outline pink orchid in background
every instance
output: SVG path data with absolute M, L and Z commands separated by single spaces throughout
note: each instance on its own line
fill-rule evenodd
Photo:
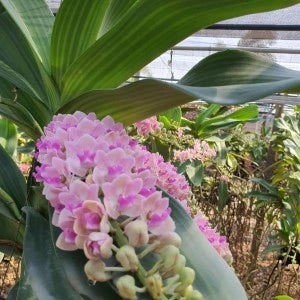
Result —
M 232 260 L 232 256 L 225 236 L 221 236 L 215 229 L 211 228 L 208 221 L 202 212 L 198 212 L 196 216 L 194 217 L 194 221 L 198 227 L 202 232 L 207 239 L 219 254 L 230 264 L 231 264 Z
M 31 165 L 27 164 L 18 164 L 18 166 L 23 175 L 27 175 L 28 174 L 31 167 Z
M 219 180 L 225 182 L 229 182 L 230 181 L 228 176 L 226 175 L 221 175 L 219 178 Z
M 199 140 L 195 140 L 194 142 L 194 146 L 195 147 L 184 150 L 175 150 L 174 153 L 174 161 L 178 160 L 182 163 L 187 160 L 199 160 L 203 162 L 207 160 L 216 156 L 216 151 L 209 146 L 207 142 L 204 141 L 200 142 Z
M 137 133 L 146 137 L 151 133 L 156 133 L 160 130 L 162 126 L 160 122 L 159 123 L 156 116 L 152 116 L 154 117 L 151 117 L 141 121 L 139 121 L 134 124 L 137 129 Z

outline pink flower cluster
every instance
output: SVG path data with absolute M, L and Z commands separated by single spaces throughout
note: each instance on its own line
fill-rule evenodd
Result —
M 210 227 L 208 220 L 205 217 L 202 212 L 198 212 L 194 217 L 194 221 L 198 227 L 200 229 L 207 239 L 219 254 L 230 264 L 232 263 L 232 256 L 225 236 L 221 236 L 215 229 Z
M 137 145 L 137 141 L 129 137 L 121 124 L 115 122 L 108 116 L 101 121 L 97 120 L 95 114 L 86 114 L 77 112 L 72 115 L 56 115 L 45 129 L 45 134 L 37 143 L 38 151 L 35 155 L 41 165 L 36 168 L 35 178 L 44 184 L 43 193 L 54 209 L 53 224 L 61 228 L 62 232 L 57 241 L 57 246 L 64 250 L 70 250 L 83 249 L 88 259 L 109 258 L 112 254 L 112 245 L 113 241 L 110 235 L 110 227 L 109 218 L 117 220 L 120 216 L 131 217 L 137 219 L 126 226 L 125 233 L 139 222 L 141 228 L 146 226 L 147 230 L 158 237 L 162 237 L 175 230 L 175 225 L 170 216 L 171 211 L 168 198 L 162 197 L 162 193 L 155 188 L 157 186 L 179 200 L 190 215 L 187 201 L 191 195 L 190 188 L 184 176 L 177 173 L 177 169 L 170 162 L 164 162 L 162 156 L 157 153 L 150 153 L 144 147 Z M 225 250 L 224 246 L 216 246 L 216 240 L 212 234 L 214 230 L 206 225 L 205 232 L 210 233 L 209 240 L 221 255 Z M 218 244 L 225 245 L 226 241 L 222 243 L 221 236 Z M 136 244 L 141 245 L 139 240 Z
M 181 162 L 183 162 L 187 160 L 199 160 L 203 162 L 207 160 L 216 156 L 216 151 L 209 146 L 207 142 L 204 141 L 200 142 L 199 140 L 195 140 L 193 148 L 186 149 L 181 151 L 177 150 L 174 151 L 174 161 L 178 160 Z
M 156 116 L 153 116 L 141 121 L 136 122 L 135 125 L 138 134 L 147 137 L 151 133 L 156 133 L 160 130 L 162 126 L 160 122 L 159 123 Z
M 106 117 L 101 121 L 97 120 L 95 114 L 87 114 L 77 112 L 72 115 L 56 115 L 45 129 L 45 134 L 37 143 L 38 150 L 36 157 L 41 166 L 36 168 L 35 179 L 44 183 L 43 193 L 54 208 L 53 224 L 61 228 L 62 232 L 57 241 L 57 246 L 64 250 L 83 249 L 88 259 L 109 258 L 112 254 L 112 245 L 113 241 L 110 235 L 110 218 L 115 220 L 121 217 L 130 217 L 140 220 L 147 228 L 150 233 L 158 236 L 175 231 L 175 224 L 170 216 L 169 199 L 162 196 L 161 192 L 156 190 L 157 178 L 149 169 L 149 158 L 151 154 L 137 145 L 136 141 L 129 137 L 121 124 L 113 121 L 111 117 Z
M 20 163 L 22 164 L 18 164 L 18 166 L 23 175 L 24 175 L 28 174 L 29 170 L 30 170 L 31 166 L 30 164 Z
M 150 170 L 153 175 L 158 179 L 156 185 L 161 189 L 165 191 L 173 197 L 178 200 L 180 200 L 181 205 L 185 208 L 187 212 L 190 212 L 187 202 L 191 195 L 190 187 L 185 177 L 181 174 L 177 174 L 177 168 L 169 162 L 165 162 L 162 156 L 158 153 L 151 153 L 142 148 L 140 153 L 142 158 L 141 163 L 144 168 Z
M 226 175 L 221 175 L 219 178 L 220 181 L 225 182 L 229 182 L 230 180 L 228 176 Z

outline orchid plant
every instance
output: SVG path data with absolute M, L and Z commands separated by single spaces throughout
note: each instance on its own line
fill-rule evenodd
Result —
M 176 84 L 150 79 L 127 84 L 127 80 L 147 64 L 174 45 L 195 32 L 219 21 L 247 14 L 277 9 L 296 4 L 298 0 L 252 0 L 238 3 L 234 0 L 191 0 L 188 4 L 182 0 L 101 0 L 64 0 L 55 17 L 43 0 L 0 0 L 0 114 L 12 121 L 36 142 L 37 150 L 27 182 L 10 156 L 0 147 L 1 170 L 0 175 L 0 250 L 22 255 L 22 277 L 10 293 L 9 299 L 164 299 L 246 299 L 246 294 L 232 270 L 213 248 L 199 229 L 203 224 L 197 219 L 197 225 L 182 206 L 189 190 L 184 178 L 176 174 L 176 169 L 156 154 L 150 153 L 128 136 L 119 121 L 126 126 L 182 104 L 199 99 L 224 105 L 252 101 L 276 92 L 299 90 L 300 73 L 282 67 L 258 55 L 239 51 L 226 51 L 209 56 L 194 67 Z

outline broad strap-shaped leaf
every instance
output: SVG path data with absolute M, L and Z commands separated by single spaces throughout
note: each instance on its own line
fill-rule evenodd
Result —
M 7 12 L 3 12 L 0 16 L 0 58 L 1 64 L 6 64 L 0 66 L 1 70 L 0 77 L 5 78 L 16 85 L 15 86 L 33 95 L 38 95 L 38 98 L 47 103 L 47 97 L 42 78 L 40 74 L 39 69 L 31 49 L 24 37 L 17 26 L 10 17 Z M 4 66 L 11 69 L 6 71 L 6 77 L 3 77 L 4 73 Z M 10 74 L 10 78 L 6 78 L 8 74 Z M 2 91 L 0 89 L 0 95 L 2 95 Z
M 26 228 L 24 244 L 24 254 L 27 272 L 32 289 L 38 299 L 74 300 L 91 299 L 107 300 L 108 299 L 120 299 L 114 291 L 107 283 L 98 283 L 95 285 L 89 285 L 87 278 L 84 272 L 84 265 L 87 260 L 81 251 L 69 252 L 59 250 L 55 244 L 58 234 L 57 230 L 50 225 L 49 222 L 40 215 L 31 207 L 26 207 L 25 210 L 27 216 L 26 220 L 27 224 Z
M 227 120 L 246 121 L 248 121 L 258 116 L 258 106 L 255 104 L 251 104 L 237 109 L 233 112 L 224 114 L 224 115 L 219 116 L 211 118 L 202 122 L 201 125 L 201 129 L 202 127 L 206 127 L 215 123 L 223 122 Z
M 27 80 L 21 75 L 12 69 L 7 65 L 4 62 L 0 61 L 0 76 L 10 82 L 15 86 L 22 89 L 22 90 L 26 92 L 30 95 L 37 98 L 41 98 L 38 94 Z
M 17 146 L 17 129 L 15 125 L 7 119 L 5 118 L 1 118 L 0 116 L 0 143 L 2 146 L 10 156 L 13 156 L 16 150 Z
M 259 55 L 247 52 L 234 50 L 228 50 L 214 54 L 203 60 L 190 71 L 183 78 L 178 84 L 163 82 L 158 80 L 148 79 L 135 82 L 117 89 L 110 89 L 96 90 L 88 92 L 71 101 L 61 108 L 61 112 L 72 112 L 79 110 L 86 112 L 90 112 L 95 111 L 100 118 L 109 115 L 122 122 L 127 125 L 169 109 L 176 106 L 195 100 L 200 99 L 213 103 L 224 105 L 245 103 L 250 101 L 254 101 L 276 92 L 282 92 L 292 88 L 296 88 L 300 86 L 300 72 L 290 70 L 275 63 Z
M 41 128 L 30 112 L 22 105 L 18 103 L 16 103 L 10 100 L 0 98 L 0 114 L 4 116 L 13 122 L 29 136 L 34 140 L 40 137 L 40 136 L 43 132 Z M 1 83 L 0 86 L 1 88 Z M 34 111 L 34 106 L 33 109 Z
M 20 0 L 0 0 L 2 4 L 11 17 L 18 26 L 20 30 L 29 43 L 31 47 L 35 52 L 45 68 L 50 74 L 50 40 L 54 19 L 54 17 L 47 4 L 44 0 L 32 0 L 28 1 Z
M 172 209 L 172 213 L 171 215 L 175 222 L 176 226 L 176 231 L 182 239 L 181 253 L 187 258 L 187 265 L 193 268 L 197 274 L 194 283 L 194 287 L 199 290 L 203 295 L 204 299 L 209 300 L 217 300 L 215 299 L 230 300 L 235 299 L 242 300 L 246 300 L 247 298 L 246 294 L 241 284 L 231 269 L 223 259 L 218 254 L 195 224 L 189 215 L 185 211 L 183 207 L 174 199 L 168 195 L 170 199 L 170 205 Z
M 277 195 L 278 197 L 278 191 L 276 187 L 265 180 L 261 178 L 251 178 L 250 180 L 259 184 L 265 188 L 266 189 L 267 189 L 270 194 L 276 197 Z
M 250 0 L 246 1 L 226 0 L 190 0 L 188 4 L 183 0 L 151 0 L 141 0 L 134 3 L 121 20 L 104 35 L 73 64 L 63 78 L 63 93 L 62 100 L 66 102 L 86 91 L 99 88 L 113 88 L 118 86 L 158 56 L 185 38 L 199 30 L 222 20 L 247 14 L 277 9 L 298 3 L 296 0 Z
M 202 123 L 206 118 L 208 118 L 215 113 L 221 108 L 221 106 L 216 104 L 210 104 L 208 108 L 203 111 L 199 113 L 195 121 L 195 126 L 196 130 L 199 130 Z
M 16 72 L 25 78 L 32 87 L 39 97 L 37 98 L 53 111 L 58 108 L 59 98 L 56 87 L 36 53 L 32 48 L 17 25 L 6 11 L 0 14 L 0 35 L 1 39 L 0 46 L 0 60 Z M 22 85 L 16 87 L 22 89 Z M 2 79 L 0 81 L 1 84 Z M 2 94 L 1 89 L 0 92 Z
M 22 247 L 24 235 L 24 231 L 25 227 L 23 223 L 19 221 L 14 220 L 4 215 L 0 214 L 0 252 L 2 252 L 6 254 L 7 255 L 11 255 L 13 252 L 13 255 L 20 255 L 22 252 Z
M 219 129 L 224 129 L 231 128 L 241 123 L 248 122 L 253 120 L 257 120 L 258 114 L 258 106 L 254 104 L 250 104 L 250 105 L 239 108 L 233 112 L 222 115 L 205 120 L 199 125 L 198 136 L 203 136 L 206 134 L 211 134 L 215 131 Z
M 118 23 L 125 14 L 137 0 L 125 0 L 127 1 L 121 0 L 110 0 L 110 4 L 106 10 L 104 18 L 99 31 L 98 37 L 102 36 Z
M 221 181 L 219 182 L 218 191 L 218 208 L 221 212 L 227 203 L 228 201 L 228 186 L 227 182 Z
M 20 221 L 22 221 L 23 218 L 22 217 L 20 211 L 15 202 L 1 187 L 0 190 L 0 214 L 1 214 L 13 220 Z
M 0 173 L 0 188 L 4 190 L 15 202 L 19 210 L 25 205 L 26 201 L 26 185 L 24 177 L 14 161 L 13 160 L 4 149 L 1 145 L 0 147 L 0 166 L 1 164 Z
M 70 65 L 87 49 L 97 40 L 100 27 L 107 8 L 110 3 L 110 0 L 91 0 L 87 1 L 77 0 L 64 0 L 62 3 L 56 16 L 51 39 L 51 65 L 52 73 L 58 84 L 60 84 L 62 76 Z
M 25 259 L 26 258 L 22 257 L 21 270 L 21 274 L 20 278 L 18 282 L 12 289 L 9 293 L 7 299 L 8 300 L 38 300 L 38 299 L 34 293 L 30 284 L 29 278 L 26 270 Z

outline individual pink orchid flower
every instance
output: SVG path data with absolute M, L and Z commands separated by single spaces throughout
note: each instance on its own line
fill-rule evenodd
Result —
M 106 153 L 103 151 L 97 151 L 95 159 L 96 166 L 93 172 L 93 181 L 100 185 L 107 181 L 111 181 L 119 175 L 122 174 L 131 174 L 131 170 L 135 164 L 135 160 L 132 156 L 128 156 L 124 150 L 120 148 L 116 148 Z
M 68 192 L 64 192 L 60 193 L 59 198 L 60 202 L 68 209 L 72 211 L 82 205 L 83 201 L 87 200 L 91 200 L 98 201 L 98 197 L 99 185 L 97 184 L 88 184 L 78 179 L 73 181 L 70 184 L 70 189 Z
M 87 258 L 92 260 L 96 260 L 100 258 L 100 257 L 108 259 L 112 256 L 112 247 L 113 241 L 111 237 L 106 233 L 100 232 L 93 232 L 91 233 L 90 233 L 87 239 L 84 244 L 84 252 Z
M 140 215 L 143 211 L 144 197 L 138 193 L 142 190 L 143 182 L 140 178 L 132 179 L 129 175 L 123 174 L 118 177 L 112 181 L 112 183 L 107 182 L 102 185 L 102 190 L 104 194 L 104 202 L 105 208 L 108 214 L 111 218 L 116 219 L 121 215 L 125 215 L 131 217 L 136 217 Z
M 74 212 L 75 219 L 73 228 L 75 233 L 81 236 L 88 236 L 91 232 L 96 231 L 100 231 L 106 233 L 108 233 L 110 229 L 107 216 L 104 207 L 100 201 L 85 200 L 80 208 L 76 209 Z
M 72 228 L 73 227 L 65 227 L 63 230 L 63 231 L 59 236 L 56 242 L 56 245 L 59 249 L 67 251 L 73 251 L 77 249 L 79 249 L 78 248 L 75 242 L 76 235 Z

